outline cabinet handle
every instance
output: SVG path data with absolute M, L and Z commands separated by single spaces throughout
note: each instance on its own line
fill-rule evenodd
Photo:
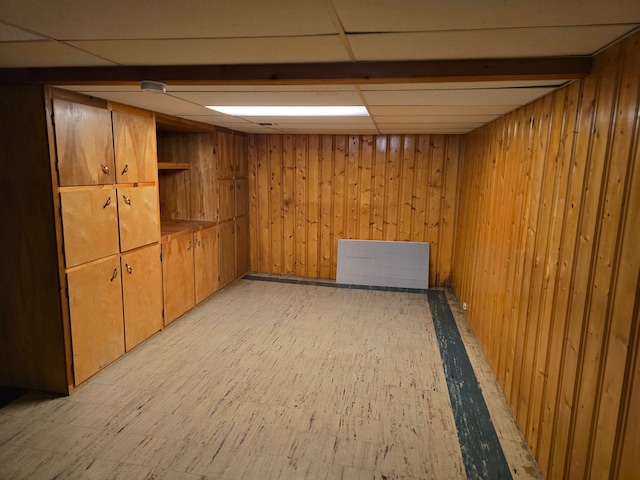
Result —
M 114 268 L 114 271 L 110 280 L 112 282 L 117 276 L 117 268 Z
M 188 246 L 187 251 L 189 251 L 192 247 L 192 243 L 194 242 L 190 241 Z
M 201 242 L 200 239 L 196 239 L 196 243 L 199 248 L 201 246 Z
M 121 173 L 122 175 L 126 173 L 128 170 L 128 165 L 127 163 Z
M 122 196 L 124 201 L 127 205 L 131 205 L 131 201 L 130 198 L 125 195 Z
M 101 163 L 100 164 L 100 165 L 102 169 L 105 174 L 110 175 L 110 173 L 109 169 L 105 164 Z
M 132 274 L 133 268 L 132 270 L 132 266 L 126 263 L 125 262 L 125 266 L 127 270 L 128 274 Z
M 111 201 L 111 197 L 109 196 L 107 200 L 103 206 L 103 208 L 105 208 L 110 205 Z

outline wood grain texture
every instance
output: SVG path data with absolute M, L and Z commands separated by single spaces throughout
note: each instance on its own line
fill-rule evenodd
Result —
M 115 155 L 116 183 L 157 182 L 156 126 L 152 115 L 139 115 L 117 111 L 112 111 L 113 135 Z
M 160 226 L 158 210 L 158 192 L 156 186 L 147 186 L 145 187 L 121 187 L 117 188 L 118 202 L 118 209 L 120 236 L 120 247 L 122 252 L 153 243 L 158 242 L 160 238 Z
M 194 272 L 195 294 L 195 303 L 198 304 L 218 290 L 219 261 L 218 256 L 218 233 L 217 226 L 211 226 L 194 232 Z
M 248 216 L 235 218 L 236 255 L 236 269 L 235 278 L 239 278 L 246 273 L 250 271 L 250 253 L 249 234 L 250 220 Z
M 452 283 L 460 301 L 468 304 L 467 315 L 502 386 L 528 442 L 546 478 L 632 478 L 637 475 L 638 442 L 629 436 L 639 421 L 631 403 L 636 397 L 640 265 L 637 211 L 640 207 L 638 163 L 640 84 L 640 35 L 631 36 L 595 57 L 593 73 L 581 81 L 557 91 L 466 136 L 461 170 Z
M 254 215 L 251 228 L 252 270 L 273 273 L 284 273 L 321 278 L 336 278 L 337 241 L 342 238 L 431 242 L 430 285 L 449 285 L 451 274 L 459 155 L 461 151 L 461 136 L 429 135 L 348 136 L 342 135 L 252 135 L 249 143 L 251 164 L 250 199 L 249 211 Z
M 160 245 L 156 244 L 121 255 L 122 289 L 124 316 L 125 350 L 130 350 L 155 333 L 163 328 L 162 312 L 163 308 L 162 289 L 162 265 L 160 259 Z
M 78 385 L 125 353 L 125 343 L 123 314 L 122 283 L 119 256 L 112 256 L 95 263 L 80 267 L 67 274 L 69 294 L 74 376 L 75 384 Z
M 158 158 L 165 162 L 175 164 L 187 164 L 190 168 L 181 170 L 161 170 L 158 175 L 161 218 L 165 220 L 182 220 L 187 219 L 209 221 L 217 221 L 218 197 L 217 198 L 216 166 L 214 156 L 215 141 L 216 135 L 209 133 L 177 132 L 164 132 L 158 132 Z
M 219 247 L 219 289 L 223 288 L 228 285 L 236 279 L 236 249 L 235 220 L 229 220 L 218 225 L 219 239 L 218 243 Z
M 108 110 L 96 107 L 74 103 L 54 98 L 53 103 L 57 156 L 60 186 L 113 184 L 115 180 L 114 153 L 111 114 Z
M 0 149 L 2 157 L 2 172 L 0 184 L 4 199 L 0 204 L 0 265 L 0 384 L 67 393 L 72 382 L 70 371 L 67 379 L 66 354 L 63 312 L 60 275 L 58 261 L 62 262 L 62 248 L 58 252 L 56 234 L 56 199 L 53 188 L 44 92 L 41 87 L 7 86 L 0 88 Z
M 119 252 L 118 211 L 117 190 L 113 188 L 106 188 L 102 189 L 60 192 L 62 218 L 64 237 L 65 259 L 66 267 L 69 268 L 93 260 L 115 254 Z
M 162 252 L 164 321 L 166 326 L 194 306 L 195 293 L 194 276 L 193 233 L 189 231 L 164 238 L 161 244 Z

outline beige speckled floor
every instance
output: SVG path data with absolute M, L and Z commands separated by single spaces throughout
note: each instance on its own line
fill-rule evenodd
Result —
M 69 398 L 33 392 L 0 410 L 0 479 L 273 479 L 449 479 L 466 478 L 439 352 L 425 295 L 241 280 L 204 303 L 89 380 Z M 539 474 L 451 293 L 447 293 L 480 383 L 514 478 L 536 478 Z

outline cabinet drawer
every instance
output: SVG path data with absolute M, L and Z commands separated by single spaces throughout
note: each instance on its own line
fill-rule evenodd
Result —
M 114 157 L 111 115 L 108 110 L 90 106 L 54 99 L 53 105 L 59 180 L 60 186 L 96 185 L 113 184 L 115 180 L 114 171 Z
M 125 334 L 125 345 L 127 352 L 163 327 L 162 316 L 162 267 L 160 259 L 160 247 L 158 244 L 121 255 L 121 264 L 123 291 Z
M 155 126 L 153 118 L 114 111 L 112 115 L 115 152 L 116 183 L 157 182 L 157 159 Z
M 64 192 L 60 194 L 64 240 L 65 259 L 66 267 L 69 268 L 96 259 L 118 253 L 119 249 L 118 230 L 118 215 L 115 189 L 101 189 Z
M 100 262 L 81 267 L 67 274 L 73 359 L 74 379 L 76 386 L 120 356 L 124 354 L 124 336 L 120 266 L 120 260 L 117 255 Z
M 155 186 L 143 187 L 118 188 L 118 203 L 120 238 L 120 248 L 122 252 L 159 241 L 160 234 L 157 191 Z

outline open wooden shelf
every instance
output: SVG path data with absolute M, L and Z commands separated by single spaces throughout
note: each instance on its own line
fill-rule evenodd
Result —
M 163 162 L 158 162 L 158 169 L 161 170 L 186 170 L 191 168 L 190 164 L 188 163 Z

